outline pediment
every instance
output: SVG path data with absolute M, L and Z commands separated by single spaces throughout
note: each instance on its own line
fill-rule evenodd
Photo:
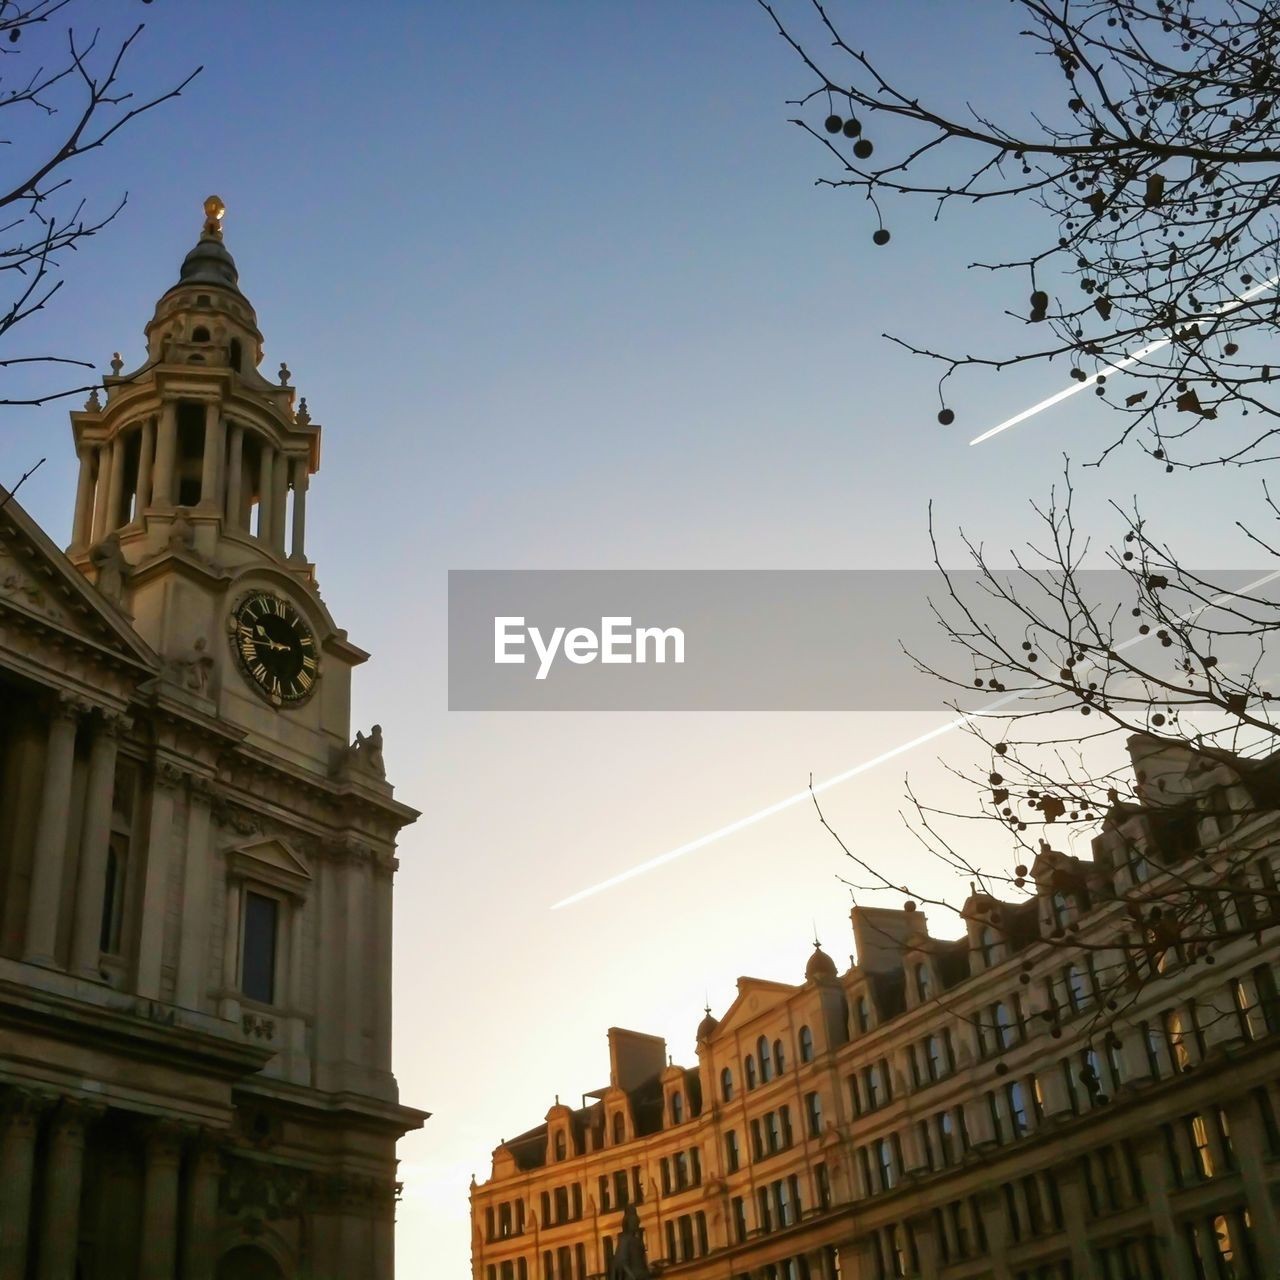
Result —
M 275 837 L 266 837 L 241 844 L 227 850 L 228 868 L 234 874 L 261 882 L 296 896 L 305 896 L 312 882 L 312 874 L 305 858 L 286 841 Z
M 160 669 L 160 659 L 131 626 L 126 616 L 89 583 L 16 500 L 0 487 L 0 606 L 28 623 L 65 639 L 70 638 L 141 669 L 139 674 L 152 675 Z
M 797 986 L 751 977 L 739 977 L 738 982 L 738 995 L 719 1022 L 711 1037 L 714 1041 L 726 1032 L 742 1026 L 782 1004 L 799 990 Z

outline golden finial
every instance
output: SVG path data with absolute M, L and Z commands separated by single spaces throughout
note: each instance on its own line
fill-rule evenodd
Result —
M 203 230 L 203 238 L 222 240 L 222 232 L 221 223 L 226 211 L 225 204 L 218 195 L 211 195 L 205 199 L 203 207 L 206 218 Z

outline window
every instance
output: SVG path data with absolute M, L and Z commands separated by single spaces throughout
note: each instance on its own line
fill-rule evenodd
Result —
M 1019 1082 L 1013 1082 L 1005 1086 L 1005 1097 L 1013 1138 L 1020 1138 L 1026 1135 L 1028 1128 L 1023 1085 Z
M 744 1061 L 744 1072 L 747 1090 L 753 1090 L 756 1086 L 757 1082 L 755 1061 L 752 1055 L 747 1055 Z
M 733 1076 L 730 1068 L 726 1067 L 722 1070 L 720 1077 L 721 1092 L 722 1100 L 727 1102 L 733 1100 Z
M 670 1112 L 672 1124 L 679 1124 L 683 1122 L 684 1118 L 684 1101 L 682 1093 L 679 1090 L 672 1093 L 670 1100 Z
M 998 939 L 995 930 L 989 925 L 982 928 L 979 935 L 979 944 L 984 968 L 992 967 L 996 963 Z
M 941 1055 L 941 1047 L 938 1037 L 934 1035 L 928 1035 L 924 1042 L 924 1053 L 927 1079 L 931 1082 L 937 1081 L 943 1073 Z
M 125 878 L 129 840 L 129 835 L 113 831 L 109 838 L 102 914 L 100 928 L 99 951 L 114 955 L 121 952 L 121 931 L 123 918 Z
M 954 1163 L 956 1158 L 955 1141 L 955 1124 L 951 1112 L 942 1112 L 934 1117 L 935 1129 L 941 1161 L 944 1166 L 948 1166 Z
M 865 1033 L 870 1030 L 871 1020 L 869 1001 L 865 995 L 860 995 L 855 1002 L 855 1022 L 860 1033 Z
M 914 968 L 914 977 L 917 1000 L 921 1003 L 927 1002 L 932 996 L 930 975 L 927 965 L 923 963 L 917 963 Z
M 805 1099 L 808 1124 L 808 1132 L 811 1137 L 820 1137 L 822 1132 L 822 1116 L 821 1099 L 819 1093 L 815 1091 L 807 1094 Z
M 918 1126 L 918 1133 L 920 1153 L 926 1170 L 932 1170 L 936 1167 L 933 1154 L 928 1121 L 919 1121 Z
M 1209 1136 L 1209 1128 L 1204 1116 L 1198 1112 L 1184 1118 L 1183 1123 L 1191 1145 L 1194 1167 L 1199 1177 L 1209 1179 L 1215 1176 L 1216 1167 Z
M 812 1033 L 807 1025 L 801 1027 L 799 1033 L 799 1047 L 800 1061 L 807 1064 L 814 1059 L 814 1045 Z
M 760 1078 L 761 1083 L 767 1083 L 772 1077 L 773 1073 L 769 1043 L 766 1037 L 760 1036 L 757 1045 L 757 1057 L 759 1062 Z
M 1091 993 L 1087 984 L 1086 975 L 1079 965 L 1073 963 L 1066 966 L 1063 972 L 1064 984 L 1072 1011 L 1077 1013 L 1086 1008 L 1089 1002 Z
M 832 1202 L 830 1180 L 827 1167 L 824 1162 L 820 1162 L 814 1166 L 814 1175 L 817 1194 L 818 1207 L 824 1210 L 830 1208 Z
M 562 1129 L 558 1129 L 555 1134 L 554 1139 L 554 1155 L 556 1160 L 561 1161 L 567 1158 L 567 1145 L 565 1133 Z
M 244 900 L 244 916 L 241 990 L 249 999 L 265 1004 L 273 1004 L 275 996 L 277 939 L 279 904 L 277 899 L 246 889 Z
M 747 1234 L 747 1226 L 744 1201 L 743 1196 L 733 1197 L 731 1204 L 735 1238 L 737 1242 L 745 1241 Z
M 724 1140 L 725 1146 L 726 1172 L 735 1172 L 740 1166 L 740 1154 L 736 1131 L 731 1130 L 726 1132 Z
M 883 1139 L 875 1139 L 872 1144 L 873 1159 L 879 1178 L 879 1185 L 881 1189 L 887 1191 L 893 1188 L 896 1182 L 896 1175 L 889 1143 Z
M 617 1170 L 613 1176 L 613 1193 L 614 1204 L 617 1209 L 622 1209 L 627 1205 L 629 1197 L 628 1193 L 629 1189 L 626 1170 Z
M 785 1062 L 784 1049 L 781 1040 L 775 1040 L 773 1046 L 773 1051 L 774 1067 L 776 1074 L 780 1075 L 784 1073 L 785 1069 Z
M 614 1145 L 619 1145 L 625 1142 L 625 1119 L 624 1115 L 620 1110 L 614 1113 L 612 1120 L 612 1140 Z
M 1002 1051 L 1010 1047 L 1013 1042 L 1013 1026 L 1011 1016 L 1007 1005 L 1003 1002 L 997 1002 L 992 1008 L 992 1018 L 998 1047 Z

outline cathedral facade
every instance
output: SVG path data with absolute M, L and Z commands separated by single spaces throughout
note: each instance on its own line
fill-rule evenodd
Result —
M 64 552 L 0 489 L 0 1280 L 392 1280 L 397 1138 L 427 1117 L 400 1104 L 391 1065 L 391 915 L 397 833 L 417 817 L 386 782 L 380 728 L 351 736 L 351 671 L 368 657 L 330 617 L 305 550 L 307 480 L 318 468 L 321 433 L 281 367 L 275 382 L 261 375 L 262 337 L 221 234 L 222 204 L 210 197 L 203 232 L 146 328 L 147 360 L 131 373 L 119 362 L 71 423 L 80 466 L 71 543 Z

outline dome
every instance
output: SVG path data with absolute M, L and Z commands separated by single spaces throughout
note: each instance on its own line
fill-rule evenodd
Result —
M 814 950 L 808 960 L 805 970 L 805 981 L 820 977 L 837 977 L 837 969 L 835 963 L 821 948 L 815 940 Z
M 720 1023 L 711 1013 L 708 1007 L 704 1017 L 698 1025 L 696 1036 L 697 1043 L 701 1044 L 707 1042 Z
M 235 262 L 223 243 L 221 222 L 226 208 L 218 196 L 209 196 L 204 203 L 205 221 L 199 241 L 183 260 L 179 281 L 172 288 L 203 284 L 217 286 L 238 292 L 238 272 Z

